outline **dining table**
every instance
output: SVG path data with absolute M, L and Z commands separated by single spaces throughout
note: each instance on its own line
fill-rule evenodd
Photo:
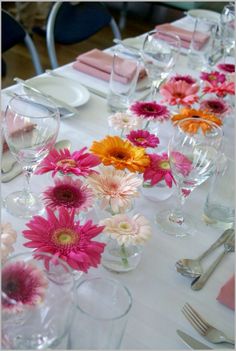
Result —
M 173 187 L 173 195 L 166 200 L 152 201 L 141 194 L 135 201 L 135 212 L 143 215 L 150 221 L 152 229 L 151 239 L 145 244 L 141 261 L 134 271 L 123 273 L 117 273 L 107 270 L 101 265 L 97 268 L 91 268 L 87 274 L 83 274 L 81 278 L 99 276 L 111 277 L 120 281 L 128 288 L 131 293 L 133 302 L 124 336 L 121 345 L 121 349 L 150 349 L 161 350 L 168 349 L 175 350 L 187 348 L 176 333 L 177 328 L 182 330 L 214 349 L 227 348 L 228 345 L 212 344 L 199 335 L 186 319 L 181 310 L 186 302 L 190 304 L 212 324 L 234 338 L 234 311 L 222 304 L 216 299 L 221 287 L 234 273 L 234 253 L 227 254 L 203 288 L 197 292 L 191 289 L 191 278 L 178 274 L 174 264 L 181 258 L 194 258 L 198 256 L 212 244 L 221 234 L 223 230 L 206 223 L 203 218 L 203 210 L 210 183 L 209 179 L 196 188 L 186 202 L 184 210 L 195 218 L 195 234 L 185 237 L 174 237 L 163 232 L 155 220 L 155 216 L 160 210 L 172 207 L 177 190 Z M 79 150 L 85 146 L 89 149 L 95 139 L 99 141 L 109 134 L 108 118 L 111 114 L 107 104 L 107 96 L 109 89 L 109 83 L 88 75 L 73 69 L 73 61 L 53 71 L 88 88 L 89 98 L 87 102 L 77 107 L 78 114 L 67 118 L 62 118 L 57 140 L 67 139 L 71 140 L 71 151 Z M 1 184 L 1 216 L 2 222 L 9 222 L 17 232 L 17 240 L 14 246 L 15 253 L 26 252 L 30 250 L 23 245 L 25 241 L 22 232 L 26 227 L 27 219 L 13 217 L 4 207 L 4 199 L 9 193 L 22 188 L 24 180 L 23 173 L 10 181 Z M 225 119 L 223 126 L 224 138 L 224 153 L 234 159 L 234 119 L 232 114 Z M 199 79 L 199 73 L 188 68 L 188 51 L 182 50 L 172 73 L 189 74 Z M 42 193 L 46 186 L 52 184 L 51 174 L 47 173 L 42 175 L 33 174 L 31 181 L 31 188 L 38 193 Z M 2 90 L 2 112 L 6 107 L 7 103 L 10 99 L 9 92 L 24 93 L 23 87 L 19 83 Z M 159 138 L 165 140 L 167 145 L 170 136 L 171 122 L 167 120 L 161 124 Z M 208 266 L 223 250 L 222 245 L 204 261 L 204 267 Z M 99 216 L 95 210 L 91 210 L 87 215 L 98 224 Z M 140 100 L 150 98 L 143 93 L 135 97 Z M 190 19 L 186 17 L 177 22 L 180 26 Z M 112 52 L 113 46 L 106 51 Z M 50 76 L 45 72 L 42 77 Z

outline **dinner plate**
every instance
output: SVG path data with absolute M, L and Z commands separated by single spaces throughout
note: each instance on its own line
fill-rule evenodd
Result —
M 71 106 L 75 107 L 80 106 L 84 104 L 89 100 L 90 96 L 88 89 L 84 87 L 80 84 L 70 78 L 46 76 L 44 77 L 36 77 L 31 79 L 27 81 L 32 87 L 34 87 L 44 93 L 50 95 L 55 98 L 64 102 Z
M 205 19 L 217 22 L 220 20 L 220 13 L 214 11 L 202 9 L 193 9 L 186 12 L 187 14 L 188 15 L 192 17 L 197 18 Z
M 122 41 L 120 42 L 124 44 L 124 46 L 128 46 L 135 49 L 140 50 L 142 49 L 144 40 L 144 37 L 130 37 L 132 38 L 127 38 L 122 40 Z

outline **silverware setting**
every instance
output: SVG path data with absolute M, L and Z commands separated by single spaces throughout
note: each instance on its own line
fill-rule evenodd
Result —
M 184 332 L 180 330 L 176 330 L 176 331 L 178 335 L 184 343 L 192 349 L 202 350 L 211 349 L 213 348 L 211 348 L 197 340 L 191 336 Z
M 217 248 L 223 244 L 224 244 L 227 239 L 233 234 L 234 234 L 234 229 L 226 229 L 221 235 L 211 246 L 198 257 L 194 259 L 186 258 L 181 259 L 176 262 L 175 266 L 177 271 L 181 274 L 188 277 L 195 278 L 196 278 L 203 274 L 203 268 L 201 264 L 201 261 L 210 254 Z
M 198 333 L 204 337 L 205 339 L 214 344 L 225 343 L 233 345 L 235 344 L 235 341 L 227 336 L 226 335 L 225 333 L 211 325 L 189 304 L 187 303 L 183 306 L 182 311 L 183 313 L 186 318 Z
M 199 276 L 200 277 L 195 278 L 191 284 L 192 291 L 193 290 L 199 290 L 203 288 L 203 287 L 218 265 L 222 260 L 225 256 L 225 255 L 229 253 L 234 252 L 235 248 L 235 237 L 234 230 L 233 232 L 225 242 L 224 245 L 224 250 L 215 260 L 204 273 Z

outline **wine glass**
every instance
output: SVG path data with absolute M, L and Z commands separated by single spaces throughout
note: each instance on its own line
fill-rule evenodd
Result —
M 8 195 L 4 200 L 4 204 L 8 212 L 15 216 L 23 218 L 29 218 L 43 210 L 44 206 L 38 195 L 31 192 L 30 187 L 30 179 L 32 174 L 37 166 L 49 152 L 54 145 L 59 131 L 59 120 L 60 116 L 59 111 L 55 104 L 48 99 L 40 95 L 34 95 L 30 96 L 24 95 L 19 95 L 12 98 L 7 105 L 3 122 L 3 129 L 6 141 L 12 154 L 22 166 L 26 182 L 24 190 L 15 192 Z
M 173 235 L 178 237 L 182 237 L 193 234 L 194 230 L 193 220 L 189 214 L 185 215 L 182 208 L 186 199 L 194 189 L 208 179 L 216 171 L 216 163 L 219 156 L 219 151 L 221 147 L 223 134 L 222 129 L 214 123 L 204 119 L 198 118 L 189 118 L 179 122 L 176 128 L 173 136 L 170 140 L 168 146 L 168 150 L 170 166 L 173 175 L 175 179 L 178 192 L 179 206 L 173 209 L 161 211 L 156 215 L 156 221 L 167 234 Z
M 2 303 L 1 307 L 2 317 L 2 345 L 3 349 L 40 349 L 57 348 L 58 345 L 66 341 L 74 313 L 75 293 L 75 284 L 71 270 L 67 263 L 59 259 L 48 253 L 38 252 L 36 254 L 31 252 L 29 253 L 22 253 L 9 257 L 7 261 L 2 265 L 2 288 L 1 297 Z
M 155 100 L 156 95 L 158 91 L 160 84 L 166 79 L 173 69 L 175 65 L 179 55 L 181 43 L 180 39 L 177 35 L 159 30 L 154 30 L 149 32 L 146 36 L 144 40 L 142 51 L 142 57 L 150 79 L 152 81 L 151 94 L 152 99 Z

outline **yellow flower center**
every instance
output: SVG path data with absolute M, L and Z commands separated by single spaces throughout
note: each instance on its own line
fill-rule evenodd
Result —
M 61 229 L 57 229 L 54 233 L 53 238 L 57 244 L 63 245 L 74 244 L 78 238 L 78 237 L 73 230 L 66 228 L 59 228 Z
M 125 123 L 128 123 L 129 121 L 130 120 L 126 117 L 124 117 L 122 121 Z
M 170 169 L 170 166 L 168 161 L 161 161 L 160 163 L 160 167 L 163 169 Z
M 119 224 L 119 228 L 124 231 L 128 231 L 128 233 L 131 229 L 131 227 L 129 223 L 127 222 L 120 222 Z
M 75 168 L 76 166 L 76 161 L 72 159 L 64 159 L 57 162 L 57 164 L 58 166 L 62 166 L 66 165 L 70 167 Z
M 145 138 L 141 137 L 140 137 L 136 139 L 138 142 L 141 142 L 145 140 Z

